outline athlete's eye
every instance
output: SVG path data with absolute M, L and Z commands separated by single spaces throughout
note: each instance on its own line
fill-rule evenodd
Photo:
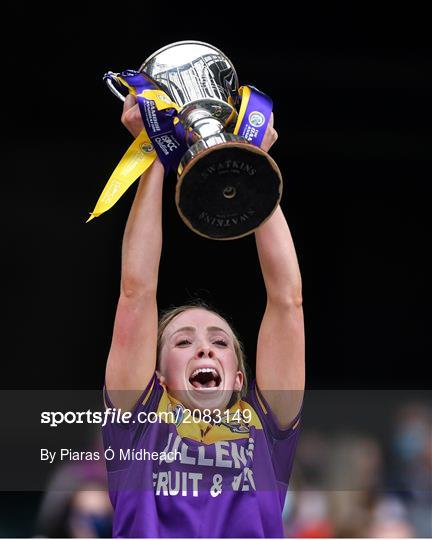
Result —
M 216 345 L 224 346 L 226 347 L 227 346 L 227 342 L 225 340 L 221 339 L 220 340 L 216 340 L 214 343 L 218 344 Z
M 178 346 L 185 346 L 192 343 L 189 340 L 185 339 L 184 339 L 180 341 L 175 345 Z

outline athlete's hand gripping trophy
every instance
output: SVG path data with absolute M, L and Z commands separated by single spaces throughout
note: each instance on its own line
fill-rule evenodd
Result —
M 242 345 L 231 324 L 217 311 L 198 301 L 169 309 L 158 318 L 157 294 L 159 266 L 162 248 L 162 197 L 165 167 L 157 155 L 141 177 L 123 237 L 120 293 L 105 378 L 104 399 L 108 408 L 130 412 L 127 423 L 109 422 L 102 427 L 110 496 L 114 509 L 113 536 L 124 538 L 162 537 L 217 538 L 283 537 L 282 511 L 299 433 L 300 412 L 305 379 L 304 360 L 304 339 L 301 278 L 294 246 L 287 223 L 279 205 L 268 220 L 254 231 L 267 300 L 257 340 L 255 379 L 248 385 Z M 122 122 L 138 141 L 143 129 L 140 98 L 132 93 L 124 101 Z M 277 139 L 271 114 L 261 142 L 261 151 L 266 153 Z M 250 299 L 253 310 L 253 294 Z
M 136 134 L 137 139 L 115 171 L 91 216 L 97 216 L 114 204 L 125 190 L 158 155 L 167 173 L 172 169 L 177 173 L 176 203 L 181 218 L 195 232 L 206 237 L 219 240 L 239 238 L 252 232 L 270 217 L 279 203 L 282 190 L 282 178 L 279 168 L 271 157 L 260 148 L 272 113 L 272 100 L 252 86 L 239 87 L 236 71 L 228 58 L 215 47 L 201 42 L 187 41 L 169 45 L 152 54 L 137 71 L 128 70 L 118 74 L 109 71 L 105 76 L 105 81 L 116 96 L 123 100 L 125 90 L 137 98 L 144 129 Z

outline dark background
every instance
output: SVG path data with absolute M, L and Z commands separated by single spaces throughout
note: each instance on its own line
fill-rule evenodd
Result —
M 119 286 L 121 236 L 136 185 L 109 212 L 86 226 L 85 221 L 111 173 L 132 140 L 120 122 L 121 104 L 104 86 L 101 76 L 108 70 L 136 69 L 150 53 L 168 43 L 185 39 L 205 40 L 222 49 L 235 64 L 242 85 L 250 83 L 272 96 L 279 139 L 271 152 L 282 170 L 285 184 L 282 205 L 294 237 L 302 273 L 307 340 L 307 376 L 309 388 L 413 388 L 426 386 L 425 363 L 430 353 L 429 306 L 425 294 L 430 243 L 429 233 L 431 136 L 430 129 L 431 54 L 427 16 L 411 2 L 409 12 L 380 2 L 380 8 L 351 3 L 329 7 L 321 3 L 268 11 L 271 6 L 235 8 L 209 4 L 206 8 L 130 5 L 110 9 L 90 3 L 86 9 L 68 6 L 62 11 L 9 4 L 7 51 L 3 65 L 3 130 L 6 168 L 2 181 L 3 280 L 3 360 L 1 385 L 5 388 L 99 388 L 102 384 Z M 244 341 L 252 369 L 257 334 L 265 298 L 253 236 L 233 242 L 216 242 L 200 238 L 184 226 L 174 206 L 175 176 L 171 175 L 165 185 L 163 258 L 161 263 L 159 301 L 162 309 L 182 302 L 191 296 L 201 296 L 229 315 Z
M 6 39 L 3 45 L 3 160 L 1 229 L 3 233 L 2 353 L 1 386 L 5 389 L 86 389 L 102 387 L 119 285 L 121 236 L 135 187 L 109 212 L 86 226 L 85 221 L 111 173 L 132 140 L 120 122 L 121 104 L 104 88 L 102 74 L 137 67 L 155 50 L 177 40 L 194 39 L 208 42 L 222 49 L 235 65 L 242 84 L 253 84 L 273 98 L 278 141 L 271 152 L 283 172 L 285 185 L 282 205 L 294 237 L 302 273 L 307 344 L 307 383 L 309 388 L 430 388 L 425 369 L 430 355 L 430 307 L 424 292 L 430 275 L 427 266 L 430 250 L 431 58 L 429 17 L 414 2 L 398 8 L 394 3 L 292 4 L 187 4 L 174 6 L 161 3 L 60 5 L 56 8 L 3 3 Z M 207 241 L 190 232 L 179 218 L 174 203 L 175 177 L 170 176 L 164 190 L 164 244 L 160 275 L 159 305 L 164 308 L 183 302 L 192 296 L 201 296 L 229 315 L 244 341 L 252 369 L 257 334 L 265 300 L 253 236 L 229 243 Z M 11 525 L 10 534 L 32 535 L 31 520 L 40 494 L 3 494 L 0 506 Z

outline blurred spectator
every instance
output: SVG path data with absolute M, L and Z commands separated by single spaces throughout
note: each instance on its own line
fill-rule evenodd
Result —
M 79 491 L 74 494 L 70 506 L 68 521 L 71 537 L 80 538 L 110 538 L 112 535 L 112 511 L 111 504 L 107 495 L 102 486 L 88 485 L 82 487 L 88 491 Z
M 364 536 L 364 532 L 368 524 L 370 510 L 373 503 L 373 493 L 382 487 L 382 456 L 380 447 L 372 438 L 359 435 L 347 435 L 336 438 L 333 442 L 329 460 L 326 466 L 326 478 L 325 487 L 328 491 L 330 517 L 334 528 L 335 537 L 353 537 Z
M 407 506 L 410 519 L 414 523 L 417 536 L 428 537 L 432 535 L 432 415 L 431 409 L 424 405 L 416 403 L 411 403 L 402 407 L 397 414 L 392 449 L 392 464 L 390 468 L 390 482 L 395 485 L 404 497 Z
M 294 516 L 292 520 L 285 516 L 285 520 L 286 526 L 285 531 L 287 537 L 304 538 L 331 538 L 334 533 L 332 525 L 329 518 L 328 500 L 325 493 L 317 491 L 302 490 L 294 496 L 291 491 L 289 496 L 293 496 L 293 506 L 292 511 Z
M 377 538 L 411 538 L 415 536 L 415 532 L 414 528 L 408 519 L 407 510 L 401 501 L 394 497 L 384 497 L 377 501 L 372 513 L 370 525 L 366 531 L 365 536 Z
M 295 462 L 297 482 L 301 482 L 302 487 L 316 488 L 323 485 L 325 472 L 324 468 L 324 464 L 329 462 L 330 443 L 328 438 L 322 433 L 315 430 L 303 431 L 299 441 Z
M 107 492 L 107 488 L 105 464 L 103 459 L 97 461 L 71 462 L 64 464 L 57 468 L 48 487 L 42 502 L 36 524 L 36 535 L 40 537 L 57 538 L 110 538 L 112 529 L 112 507 Z M 95 448 L 103 455 L 100 438 L 98 437 Z

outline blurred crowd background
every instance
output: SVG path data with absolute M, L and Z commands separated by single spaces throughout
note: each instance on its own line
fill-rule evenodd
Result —
M 389 433 L 388 437 L 379 436 L 375 432 L 354 428 L 349 432 L 345 429 L 332 431 L 311 427 L 306 420 L 302 430 L 289 489 L 287 493 L 283 515 L 286 537 L 308 538 L 357 537 L 393 538 L 432 537 L 432 412 L 427 403 L 421 401 L 402 404 L 394 412 L 384 433 Z M 35 537 L 111 537 L 112 508 L 106 490 L 106 477 L 104 461 L 96 462 L 69 463 L 57 469 L 45 493 L 32 501 L 33 508 L 26 511 L 29 515 L 33 513 L 31 524 L 24 525 L 25 510 L 20 517 L 3 514 L 0 524 L 0 536 L 18 536 L 29 533 Z M 68 491 L 59 490 L 58 486 L 64 486 L 65 482 L 71 487 Z M 94 447 L 101 444 L 98 437 Z
M 388 440 L 358 432 L 336 434 L 331 436 L 322 431 L 305 429 L 299 441 L 295 467 L 284 509 L 284 522 L 287 537 L 361 537 L 392 538 L 432 537 L 432 445 L 431 410 L 422 403 L 409 403 L 400 408 L 395 416 Z

